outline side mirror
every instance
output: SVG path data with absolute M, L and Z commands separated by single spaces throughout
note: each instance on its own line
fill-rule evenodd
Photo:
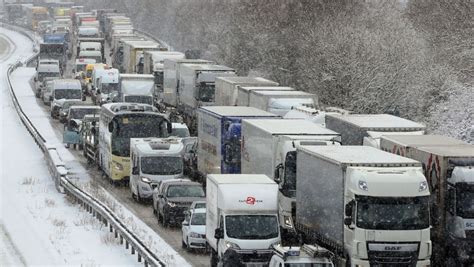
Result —
M 172 123 L 169 121 L 167 121 L 167 128 L 168 134 L 171 134 L 173 129 L 172 128 Z
M 219 228 L 215 229 L 215 231 L 214 238 L 218 239 L 222 239 L 224 236 L 223 230 Z
M 86 96 L 84 94 L 82 97 L 82 101 L 86 101 Z
M 91 130 L 92 135 L 95 135 L 96 134 L 96 130 L 97 129 L 93 128 Z
M 345 216 L 350 217 L 352 217 L 353 209 L 354 201 L 351 201 L 345 205 Z
M 344 218 L 344 224 L 347 226 L 351 226 L 352 224 L 352 218 L 351 217 L 348 217 Z
M 108 129 L 111 134 L 114 130 L 114 124 L 112 120 L 108 125 Z
M 34 82 L 37 82 L 38 80 L 35 76 L 34 78 Z
M 163 194 L 158 194 L 159 199 L 160 198 L 163 198 Z
M 53 102 L 53 97 L 51 95 L 49 98 L 50 103 L 52 100 Z
M 187 221 L 183 221 L 182 224 L 182 226 L 189 226 L 189 222 Z
M 283 163 L 282 165 L 281 163 L 277 165 L 275 169 L 274 176 L 274 181 L 278 184 L 280 184 L 282 181 L 282 177 L 280 177 L 280 172 L 283 168 Z
M 97 89 L 96 92 L 96 94 L 100 94 L 101 93 L 99 89 Z
M 132 174 L 134 175 L 138 175 L 139 173 L 138 167 L 133 167 L 132 170 Z

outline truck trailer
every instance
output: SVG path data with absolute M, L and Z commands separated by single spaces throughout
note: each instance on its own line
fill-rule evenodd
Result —
M 272 90 L 270 91 L 251 91 L 249 95 L 249 106 L 255 107 L 275 114 L 283 116 L 294 107 L 305 106 L 316 107 L 318 102 L 316 95 L 308 93 L 301 91 L 276 91 Z
M 240 106 L 249 106 L 250 97 L 250 93 L 253 91 L 294 91 L 295 89 L 291 87 L 279 86 L 260 86 L 256 87 L 252 86 L 242 86 L 238 88 L 237 97 L 237 105 Z
M 262 86 L 276 86 L 280 85 L 276 82 L 265 79 L 261 77 L 217 77 L 215 85 L 215 105 L 222 106 L 233 106 L 237 105 L 237 98 L 238 88 L 244 86 L 255 86 L 253 87 Z
M 474 146 L 452 138 L 434 135 L 412 136 L 381 136 L 381 149 L 386 151 L 404 156 L 421 162 L 432 194 L 432 208 L 431 212 L 433 251 L 433 262 L 438 266 L 467 266 L 474 262 Z
M 247 119 L 242 120 L 242 128 L 241 141 L 242 145 L 241 158 L 241 173 L 246 174 L 264 174 L 274 179 L 279 185 L 279 192 L 278 196 L 279 204 L 280 225 L 284 239 L 290 239 L 295 233 L 294 224 L 296 185 L 296 148 L 301 145 L 340 145 L 340 135 L 332 130 L 327 129 L 305 120 L 273 120 L 263 119 L 259 120 Z
M 366 146 L 298 146 L 297 151 L 296 217 L 295 228 L 302 234 L 304 243 L 316 243 L 332 251 L 337 257 L 337 266 L 429 266 L 432 246 L 430 239 L 430 192 L 420 162 Z
M 210 266 L 214 267 L 221 263 L 225 266 L 240 266 L 240 264 L 255 264 L 251 266 L 267 265 L 273 254 L 272 246 L 280 243 L 280 234 L 278 224 L 277 192 L 278 188 L 277 184 L 265 175 L 213 174 L 207 176 L 206 199 L 206 239 L 211 251 Z
M 240 164 L 241 160 L 240 152 L 241 148 L 241 123 L 242 119 L 256 119 L 261 118 L 272 119 L 276 119 L 281 117 L 265 111 L 250 107 L 220 106 L 214 106 L 212 107 L 203 107 L 198 109 L 198 147 L 197 151 L 198 159 L 198 171 L 201 175 L 214 174 L 240 174 L 241 170 Z
M 342 134 L 342 145 L 366 145 L 378 148 L 380 147 L 380 136 L 385 135 L 399 135 L 403 134 L 414 135 L 423 135 L 426 127 L 419 123 L 389 114 L 357 114 L 337 115 L 334 114 L 325 116 L 326 123 L 326 127 Z

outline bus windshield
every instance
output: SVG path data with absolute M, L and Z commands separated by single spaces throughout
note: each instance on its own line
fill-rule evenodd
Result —
M 119 115 L 114 118 L 115 126 L 112 135 L 112 154 L 117 156 L 128 157 L 130 153 L 130 138 L 162 137 L 167 137 L 168 134 L 167 129 L 167 124 L 165 118 L 160 114 L 126 114 L 124 115 Z

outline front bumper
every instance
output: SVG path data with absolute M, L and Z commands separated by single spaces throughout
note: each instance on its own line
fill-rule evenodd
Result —
M 206 248 L 206 241 L 205 236 L 202 238 L 198 238 L 188 237 L 188 246 L 191 248 Z
M 168 214 L 168 217 L 170 221 L 175 223 L 177 224 L 181 224 L 185 217 L 184 212 L 188 210 L 190 208 L 187 206 L 179 206 L 171 207 L 168 205 L 166 205 L 164 211 L 164 212 Z
M 239 256 L 240 262 L 244 264 L 252 264 L 252 265 L 256 264 L 257 266 L 261 264 L 264 266 L 270 261 L 272 256 L 273 256 L 273 251 L 271 250 L 237 250 L 229 249 L 225 252 L 227 253 L 231 251 L 236 252 Z

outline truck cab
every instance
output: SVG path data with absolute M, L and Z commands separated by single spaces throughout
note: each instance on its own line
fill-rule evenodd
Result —
M 154 92 L 155 88 L 154 79 L 153 75 L 149 74 L 120 74 L 120 79 L 119 92 L 118 96 L 114 101 L 121 102 L 136 103 L 140 103 L 152 105 L 154 104 Z
M 335 256 L 329 251 L 319 246 L 307 245 L 306 244 L 300 247 L 283 247 L 279 245 L 273 247 L 274 253 L 267 267 L 333 267 L 334 265 L 331 259 Z
M 158 183 L 163 180 L 179 178 L 183 175 L 183 160 L 182 155 L 184 148 L 183 144 L 179 138 L 132 138 L 130 150 L 131 158 L 131 172 L 129 185 L 132 193 L 133 198 L 139 202 L 144 199 L 148 199 L 152 197 L 153 189 L 157 187 Z
M 91 97 L 93 102 L 98 105 L 103 105 L 101 104 L 112 102 L 112 99 L 118 95 L 119 87 L 119 83 L 120 75 L 117 69 L 94 68 L 91 81 Z

